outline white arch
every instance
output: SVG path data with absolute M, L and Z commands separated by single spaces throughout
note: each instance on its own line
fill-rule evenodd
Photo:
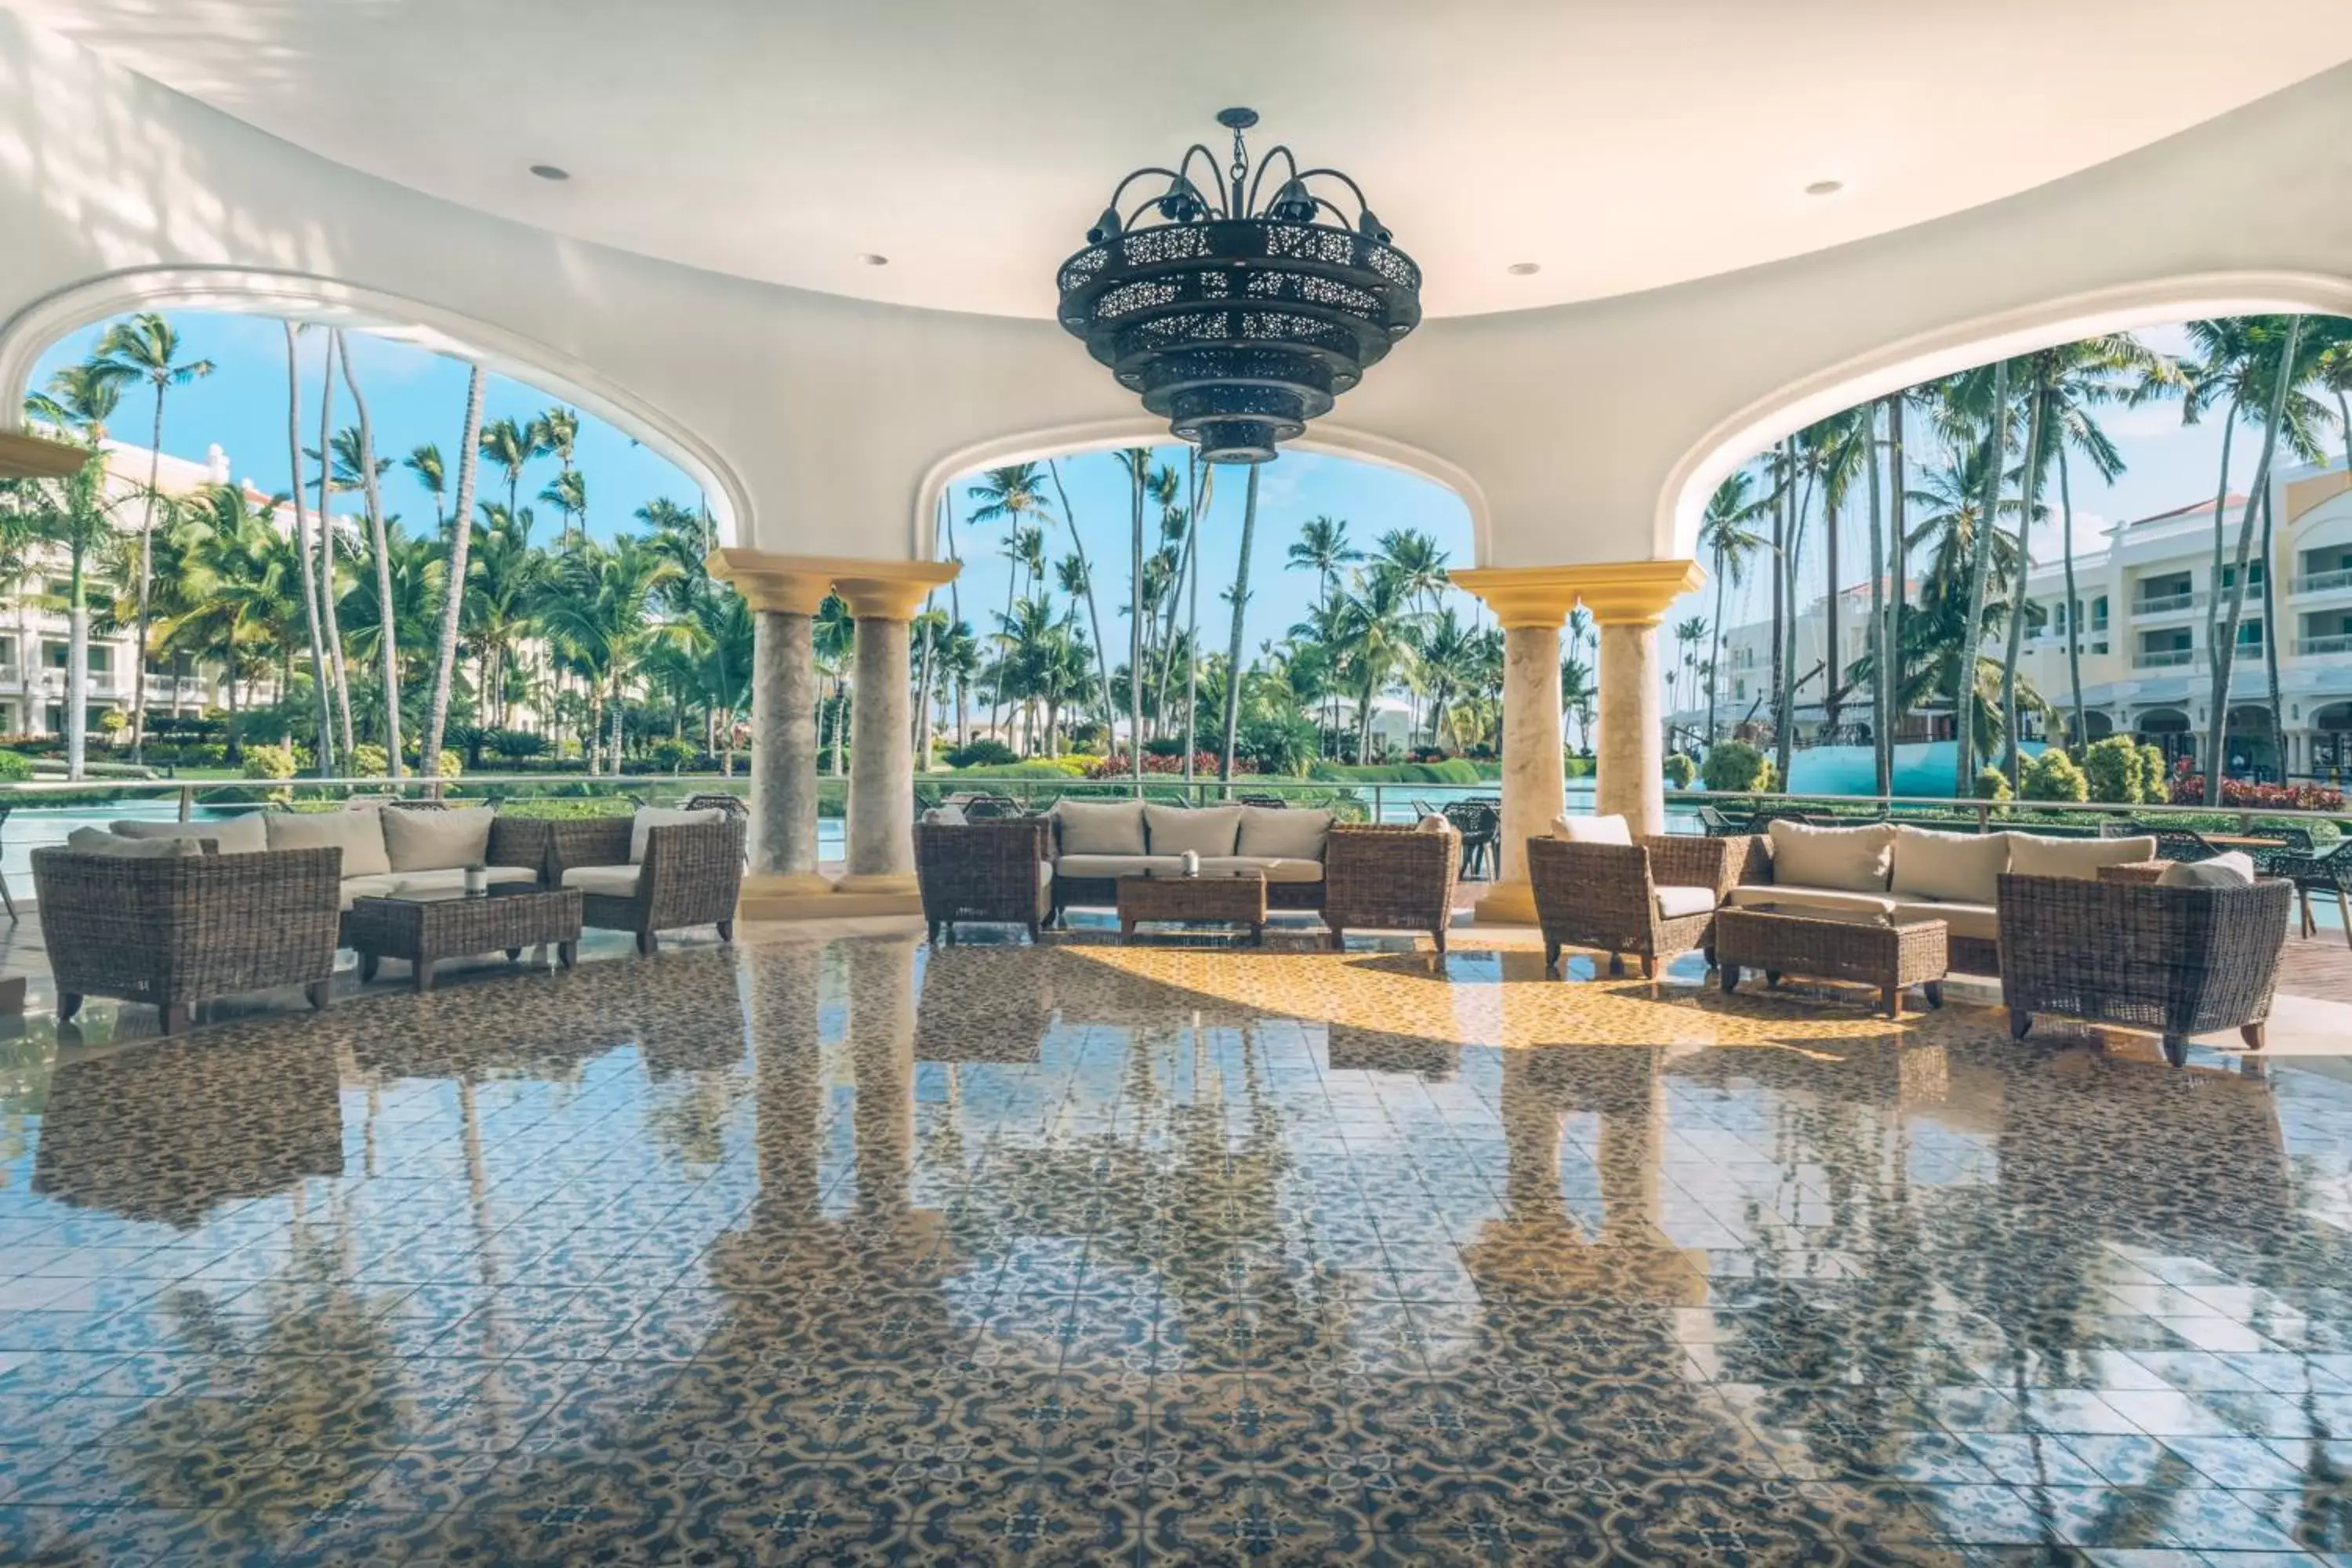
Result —
M 936 550 L 935 528 L 940 498 L 957 477 L 978 468 L 1133 446 L 1164 446 L 1174 442 L 1165 421 L 1138 412 L 1137 416 L 1008 434 L 966 446 L 935 461 L 924 473 L 918 489 L 911 526 L 916 559 L 929 559 Z M 1461 500 L 1470 517 L 1475 557 L 1482 563 L 1490 557 L 1490 511 L 1480 486 L 1465 468 L 1418 447 L 1338 425 L 1316 424 L 1286 448 L 1355 458 L 1408 472 L 1450 489 Z
M 2154 279 L 2060 298 L 1933 329 L 1792 380 L 1717 423 L 1672 466 L 1656 500 L 1655 535 L 1670 556 L 1692 556 L 1707 499 L 1738 467 L 1780 438 L 1823 418 L 1885 395 L 2000 359 L 2094 335 L 2152 327 L 2195 317 L 2283 312 L 2352 315 L 2352 278 L 2309 272 L 2251 270 Z
M 615 426 L 682 468 L 703 488 L 718 536 L 730 544 L 749 538 L 752 510 L 748 490 L 729 463 L 691 429 L 653 403 L 572 355 L 501 327 L 403 296 L 313 275 L 235 268 L 171 267 L 136 268 L 97 277 L 45 296 L 0 323 L 0 429 L 16 429 L 38 356 L 69 332 L 125 312 L 178 308 L 266 315 L 379 331 L 534 385 Z

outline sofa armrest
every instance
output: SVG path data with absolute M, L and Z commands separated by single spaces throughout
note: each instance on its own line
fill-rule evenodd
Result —
M 1646 836 L 1640 843 L 1649 853 L 1651 879 L 1655 885 L 1710 888 L 1718 904 L 1738 883 L 1748 857 L 1747 839 L 1738 837 L 1706 837 L 1683 835 Z
M 565 871 L 583 867 L 628 864 L 633 818 L 627 816 L 611 817 L 544 820 L 544 879 L 550 887 L 560 887 Z

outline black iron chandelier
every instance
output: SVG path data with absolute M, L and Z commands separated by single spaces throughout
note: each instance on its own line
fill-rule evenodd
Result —
M 1083 248 L 1060 266 L 1060 321 L 1182 439 L 1195 443 L 1207 462 L 1252 463 L 1272 459 L 1279 442 L 1296 437 L 1420 321 L 1420 270 L 1375 216 L 1356 182 L 1335 168 L 1301 169 L 1287 146 L 1276 146 L 1252 168 L 1243 136 L 1258 119 L 1254 110 L 1235 107 L 1216 116 L 1233 133 L 1232 162 L 1221 172 L 1210 148 L 1195 142 L 1174 168 L 1141 168 L 1120 181 Z M 1121 204 L 1130 185 L 1155 178 L 1168 181 L 1165 190 L 1122 215 Z M 1345 186 L 1358 210 L 1354 220 L 1311 187 L 1325 179 Z M 1267 175 L 1278 159 L 1287 175 L 1262 203 Z M 1196 158 L 1209 166 L 1204 183 L 1191 177 Z

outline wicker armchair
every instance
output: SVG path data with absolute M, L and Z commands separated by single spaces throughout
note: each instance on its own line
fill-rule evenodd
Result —
M 2168 1061 L 2183 1062 L 2189 1036 L 2235 1027 L 2251 1048 L 2261 1050 L 2294 889 L 2286 880 L 2267 880 L 2242 887 L 2188 888 L 2008 875 L 2000 878 L 1998 900 L 2001 977 L 2013 1037 L 2023 1038 L 2036 1012 L 2158 1032 Z
M 731 940 L 744 864 L 747 816 L 727 812 L 715 821 L 650 828 L 643 863 L 632 868 L 628 860 L 634 822 L 627 816 L 550 821 L 544 824 L 545 885 L 577 888 L 583 893 L 583 925 L 634 932 L 640 953 L 656 953 L 660 931 L 713 923 L 721 941 Z
M 1751 838 L 1662 835 L 1646 837 L 1632 846 L 1581 843 L 1543 836 L 1528 840 L 1528 867 L 1544 942 L 1547 972 L 1557 969 L 1563 946 L 1608 952 L 1611 973 L 1622 973 L 1624 954 L 1638 956 L 1643 978 L 1655 978 L 1660 964 L 1686 951 L 1707 949 L 1711 966 L 1714 913 L 1738 880 L 1754 842 Z M 1710 896 L 1704 909 L 1661 912 L 1658 889 L 1705 889 Z
M 960 921 L 1023 924 L 1034 942 L 1052 909 L 1050 879 L 1045 875 L 1053 825 L 1041 816 L 978 820 L 961 825 L 917 823 L 915 829 L 917 875 L 930 940 L 936 942 Z
M 85 854 L 60 847 L 36 850 L 32 858 L 42 934 L 57 987 L 59 1021 L 71 1020 L 86 995 L 95 994 L 155 1005 L 165 1035 L 186 1027 L 195 1002 L 241 992 L 300 984 L 314 1009 L 327 1006 L 338 942 L 341 850 L 291 849 L 220 856 L 208 851 L 201 856 L 140 858 Z
M 1333 949 L 1342 948 L 1348 928 L 1427 931 L 1439 952 L 1445 952 L 1453 910 L 1453 892 L 1460 870 L 1461 842 L 1457 833 L 1428 831 L 1415 826 L 1338 824 L 1329 830 L 1325 853 L 1322 912 Z

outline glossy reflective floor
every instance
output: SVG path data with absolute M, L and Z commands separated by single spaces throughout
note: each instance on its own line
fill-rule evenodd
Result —
M 50 1026 L 0 1047 L 0 1561 L 747 1562 L 2276 1562 L 2352 1551 L 2352 1083 L 2287 1066 L 2256 1077 L 2215 1054 L 2173 1071 L 2147 1048 L 2060 1030 L 2014 1045 L 1994 1013 L 1960 1006 L 1891 1026 L 1846 996 L 1724 997 L 1695 983 L 1544 982 L 1529 952 L 1124 948 L 1086 939 L 1037 949 L 871 938 L 702 948 L 224 1023 L 177 1042 L 58 1044 Z

